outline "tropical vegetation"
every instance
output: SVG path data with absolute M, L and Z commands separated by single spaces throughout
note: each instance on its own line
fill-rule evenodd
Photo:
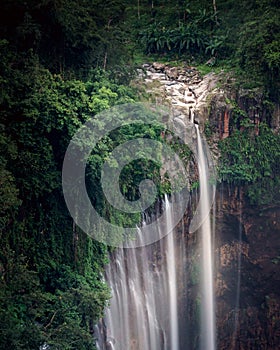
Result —
M 192 64 L 204 63 L 213 57 L 213 65 L 227 66 L 239 77 L 241 85 L 249 82 L 254 86 L 262 86 L 270 103 L 279 103 L 280 81 L 280 8 L 277 0 L 212 1 L 184 0 L 139 0 L 134 2 L 122 0 L 39 0 L 7 0 L 0 4 L 0 179 L 1 183 L 0 222 L 1 249 L 0 254 L 0 349 L 31 350 L 40 349 L 73 350 L 94 349 L 94 325 L 102 315 L 111 295 L 102 275 L 108 256 L 108 247 L 90 238 L 75 225 L 66 207 L 61 189 L 61 173 L 64 154 L 72 136 L 85 121 L 113 105 L 137 102 L 138 92 L 128 84 L 135 74 L 136 62 L 150 61 L 155 57 L 160 60 L 176 60 Z M 235 129 L 231 136 L 220 144 L 222 156 L 220 173 L 222 180 L 249 186 L 249 195 L 254 203 L 259 204 L 262 197 L 265 203 L 277 200 L 273 189 L 279 185 L 279 135 L 273 134 L 267 125 L 261 125 L 259 136 L 252 135 L 249 127 L 247 131 Z M 99 145 L 99 151 L 91 155 L 87 171 L 90 179 L 87 184 L 92 194 L 92 199 L 100 212 L 106 212 L 106 204 L 99 193 L 100 165 L 117 141 L 128 140 L 134 128 L 123 128 Z M 158 164 L 137 161 L 123 171 L 121 189 L 128 199 L 139 198 L 137 186 L 145 176 L 152 178 L 159 172 Z M 161 129 L 137 128 L 137 134 L 160 140 Z M 269 190 L 264 197 L 262 185 L 255 187 L 254 183 L 265 183 Z M 121 222 L 127 219 L 112 212 L 108 214 Z M 162 194 L 169 186 L 157 184 Z M 136 171 L 134 179 L 129 177 L 132 167 Z M 131 219 L 134 223 L 141 218 L 137 216 Z M 189 157 L 188 151 L 184 149 L 183 156 Z

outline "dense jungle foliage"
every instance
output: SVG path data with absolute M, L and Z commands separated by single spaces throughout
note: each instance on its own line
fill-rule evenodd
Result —
M 79 126 L 89 118 L 114 105 L 138 100 L 137 92 L 128 86 L 137 62 L 152 59 L 153 55 L 164 60 L 175 59 L 194 64 L 213 59 L 211 64 L 231 67 L 253 85 L 264 86 L 270 99 L 277 101 L 279 97 L 280 48 L 280 9 L 278 0 L 211 1 L 157 0 L 142 1 L 106 0 L 5 0 L 0 4 L 0 131 L 0 179 L 1 183 L 0 226 L 1 249 L 0 258 L 0 349 L 31 350 L 44 349 L 47 343 L 50 349 L 94 349 L 93 334 L 94 324 L 102 314 L 110 293 L 102 278 L 103 267 L 107 260 L 107 247 L 89 238 L 74 225 L 64 202 L 61 185 L 61 171 L 64 154 L 70 140 Z M 261 168 L 250 157 L 248 175 L 246 169 L 242 168 L 242 178 L 233 180 L 259 180 L 262 175 L 269 177 L 277 168 L 276 160 L 280 157 L 275 142 L 279 141 L 264 127 L 266 144 L 262 143 L 262 134 L 248 146 L 264 153 L 264 163 Z M 137 197 L 134 187 L 142 178 L 132 179 L 123 174 L 123 190 L 129 198 Z M 97 190 L 99 162 L 102 158 L 93 157 L 88 170 L 93 180 L 90 186 Z M 135 163 L 134 168 L 151 174 L 159 170 L 155 165 Z M 230 150 L 233 163 L 242 150 L 225 148 L 226 156 Z M 125 140 L 130 137 L 125 130 L 118 137 Z M 100 200 L 96 202 L 102 212 L 104 203 Z M 160 132 L 156 132 L 148 137 L 159 138 Z M 243 134 L 240 140 L 247 139 L 247 134 Z M 144 128 L 143 134 L 152 132 Z M 109 150 L 105 147 L 103 158 Z
M 248 124 L 246 128 L 242 129 L 236 129 L 229 137 L 224 140 L 220 141 L 221 158 L 219 168 L 219 172 L 221 181 L 225 181 L 236 186 L 243 186 L 250 204 L 264 206 L 279 205 L 280 201 L 280 135 L 272 132 L 265 123 L 260 125 L 259 135 L 255 135 L 253 125 Z

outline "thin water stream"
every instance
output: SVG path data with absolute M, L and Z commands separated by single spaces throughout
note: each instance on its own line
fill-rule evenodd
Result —
M 201 285 L 202 289 L 201 294 L 202 294 L 201 303 L 201 327 L 202 331 L 201 342 L 201 349 L 215 350 L 215 335 L 216 331 L 215 326 L 215 313 L 214 300 L 213 277 L 213 257 L 211 228 L 210 215 L 210 206 L 211 204 L 209 194 L 209 175 L 207 169 L 207 160 L 203 149 L 203 145 L 198 126 L 196 125 L 197 132 L 198 154 L 198 158 L 200 190 L 200 199 L 199 203 L 201 216 L 203 221 L 200 229 L 201 233 L 202 247 L 202 272 Z

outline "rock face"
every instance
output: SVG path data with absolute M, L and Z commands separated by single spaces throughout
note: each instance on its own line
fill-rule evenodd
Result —
M 215 212 L 215 253 L 215 278 L 217 345 L 217 350 L 278 350 L 280 342 L 280 276 L 279 272 L 280 260 L 280 207 L 260 208 L 250 206 L 246 201 L 242 189 L 226 187 L 221 184 L 217 190 L 215 204 L 215 208 L 211 214 L 213 219 Z M 180 323 L 188 334 L 183 341 L 185 348 L 193 350 L 199 348 L 199 332 L 200 322 L 199 311 L 200 305 L 199 272 L 199 264 L 200 258 L 198 249 L 200 238 L 196 232 L 188 233 L 190 211 L 186 216 L 183 230 L 182 225 L 177 227 L 178 238 L 183 232 L 186 236 L 185 250 L 186 254 L 185 267 L 187 279 L 179 282 L 178 287 L 182 294 L 182 301 L 178 300 L 180 307 Z
M 217 93 L 217 82 L 219 81 L 219 77 L 212 73 L 206 75 L 203 78 L 196 68 L 187 66 L 183 67 L 174 67 L 160 63 L 155 62 L 152 64 L 147 64 L 143 65 L 143 71 L 139 72 L 139 76 L 145 86 L 145 91 L 152 94 L 155 103 L 160 105 L 164 104 L 171 108 L 173 115 L 173 119 L 177 118 L 187 125 L 189 123 L 200 123 L 202 129 L 209 114 L 209 97 Z
M 279 220 L 280 214 L 280 207 L 262 208 L 254 208 L 244 201 L 242 191 L 222 188 L 218 191 L 217 202 L 216 229 L 216 267 L 217 275 L 216 279 L 217 313 L 218 349 L 245 349 L 264 349 L 271 350 L 278 349 L 280 342 L 280 308 L 279 304 L 280 278 L 279 270 L 280 262 L 280 224 Z
M 152 94 L 153 100 L 156 104 L 166 104 L 173 110 L 173 114 L 186 122 L 190 121 L 199 123 L 202 130 L 206 129 L 204 124 L 209 123 L 210 128 L 216 133 L 216 138 L 214 142 L 229 136 L 233 128 L 232 121 L 234 115 L 237 120 L 237 126 L 246 115 L 255 128 L 255 134 L 259 133 L 259 124 L 264 121 L 275 131 L 280 130 L 280 108 L 279 104 L 274 104 L 272 112 L 266 105 L 264 93 L 259 89 L 241 89 L 233 88 L 235 80 L 222 71 L 218 75 L 212 72 L 202 77 L 198 70 L 194 67 L 187 66 L 181 67 L 173 67 L 167 64 L 155 62 L 151 64 L 144 64 L 138 73 L 140 78 L 145 86 L 145 91 Z
M 217 350 L 279 350 L 280 338 L 280 207 L 253 207 L 246 201 L 243 188 L 231 188 L 221 184 L 217 192 L 213 217 L 215 221 L 215 288 L 217 303 L 216 308 L 217 330 Z M 260 122 L 265 122 L 275 131 L 280 130 L 280 107 L 276 105 L 272 113 L 267 110 L 262 92 L 258 90 L 237 90 L 232 88 L 232 80 L 210 73 L 202 78 L 194 67 L 179 68 L 156 63 L 145 66 L 146 72 L 144 82 L 149 90 L 155 95 L 155 102 L 159 104 L 165 103 L 172 107 L 174 123 L 182 128 L 192 122 L 197 122 L 203 131 L 207 124 L 212 132 L 212 151 L 215 156 L 219 156 L 217 146 L 218 140 L 229 137 L 233 129 L 233 116 L 242 129 L 241 119 L 246 116 L 248 122 L 254 126 L 254 133 L 258 135 Z M 198 243 L 196 233 L 188 233 L 189 220 L 186 216 L 183 226 L 178 227 L 178 235 L 186 234 L 186 267 L 188 288 L 186 293 L 184 282 L 180 281 L 179 289 L 186 294 L 182 299 L 189 301 L 180 308 L 180 323 L 187 328 L 192 336 L 182 340 L 188 349 L 198 349 L 199 345 L 198 333 L 199 321 L 197 316 L 199 307 L 198 274 L 197 268 L 199 259 L 196 249 Z

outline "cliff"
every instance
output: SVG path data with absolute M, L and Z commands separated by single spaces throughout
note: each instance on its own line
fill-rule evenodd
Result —
M 214 239 L 216 311 L 217 327 L 217 346 L 218 350 L 251 349 L 260 349 L 273 350 L 278 348 L 280 341 L 280 277 L 279 273 L 280 255 L 280 223 L 279 188 L 266 189 L 276 193 L 277 200 L 263 200 L 259 197 L 256 205 L 248 194 L 252 186 L 258 186 L 252 179 L 248 180 L 232 181 L 228 178 L 218 184 L 214 204 L 211 215 L 215 230 Z M 262 90 L 240 88 L 233 77 L 223 71 L 219 75 L 212 73 L 202 77 L 194 67 L 181 68 L 155 63 L 151 65 L 146 65 L 147 75 L 144 80 L 148 91 L 152 92 L 156 103 L 167 103 L 173 110 L 173 122 L 181 123 L 197 122 L 207 138 L 208 143 L 219 169 L 221 157 L 226 157 L 227 153 L 221 154 L 220 142 L 228 138 L 230 148 L 231 137 L 236 131 L 246 138 L 257 138 L 263 125 L 268 126 L 274 134 L 278 134 L 280 114 L 278 104 L 269 104 Z M 196 232 L 192 233 L 188 232 L 191 212 L 191 207 L 183 225 L 177 227 L 178 240 L 184 234 L 187 254 L 184 269 L 186 277 L 178 282 L 181 295 L 179 302 L 182 306 L 180 313 L 180 324 L 188 329 L 188 335 L 181 341 L 190 348 L 197 349 L 199 342 L 199 323 L 200 293 L 198 288 L 199 280 L 199 255 L 198 251 L 199 239 Z M 256 158 L 255 162 L 258 166 L 258 155 L 254 155 L 252 146 L 248 157 Z M 268 181 L 274 181 L 278 174 L 270 174 Z M 240 148 L 240 153 L 248 151 Z M 185 292 L 186 282 L 189 286 Z M 268 147 L 272 146 L 268 140 Z M 274 186 L 278 183 L 272 182 Z
M 244 198 L 243 189 L 239 188 L 234 189 L 226 186 L 221 186 L 217 192 L 216 203 L 216 247 L 215 251 L 216 263 L 217 324 L 219 349 L 277 349 L 280 342 L 280 310 L 279 303 L 280 277 L 279 272 L 280 224 L 279 220 L 280 210 L 279 206 L 263 207 L 255 207 L 249 204 Z

